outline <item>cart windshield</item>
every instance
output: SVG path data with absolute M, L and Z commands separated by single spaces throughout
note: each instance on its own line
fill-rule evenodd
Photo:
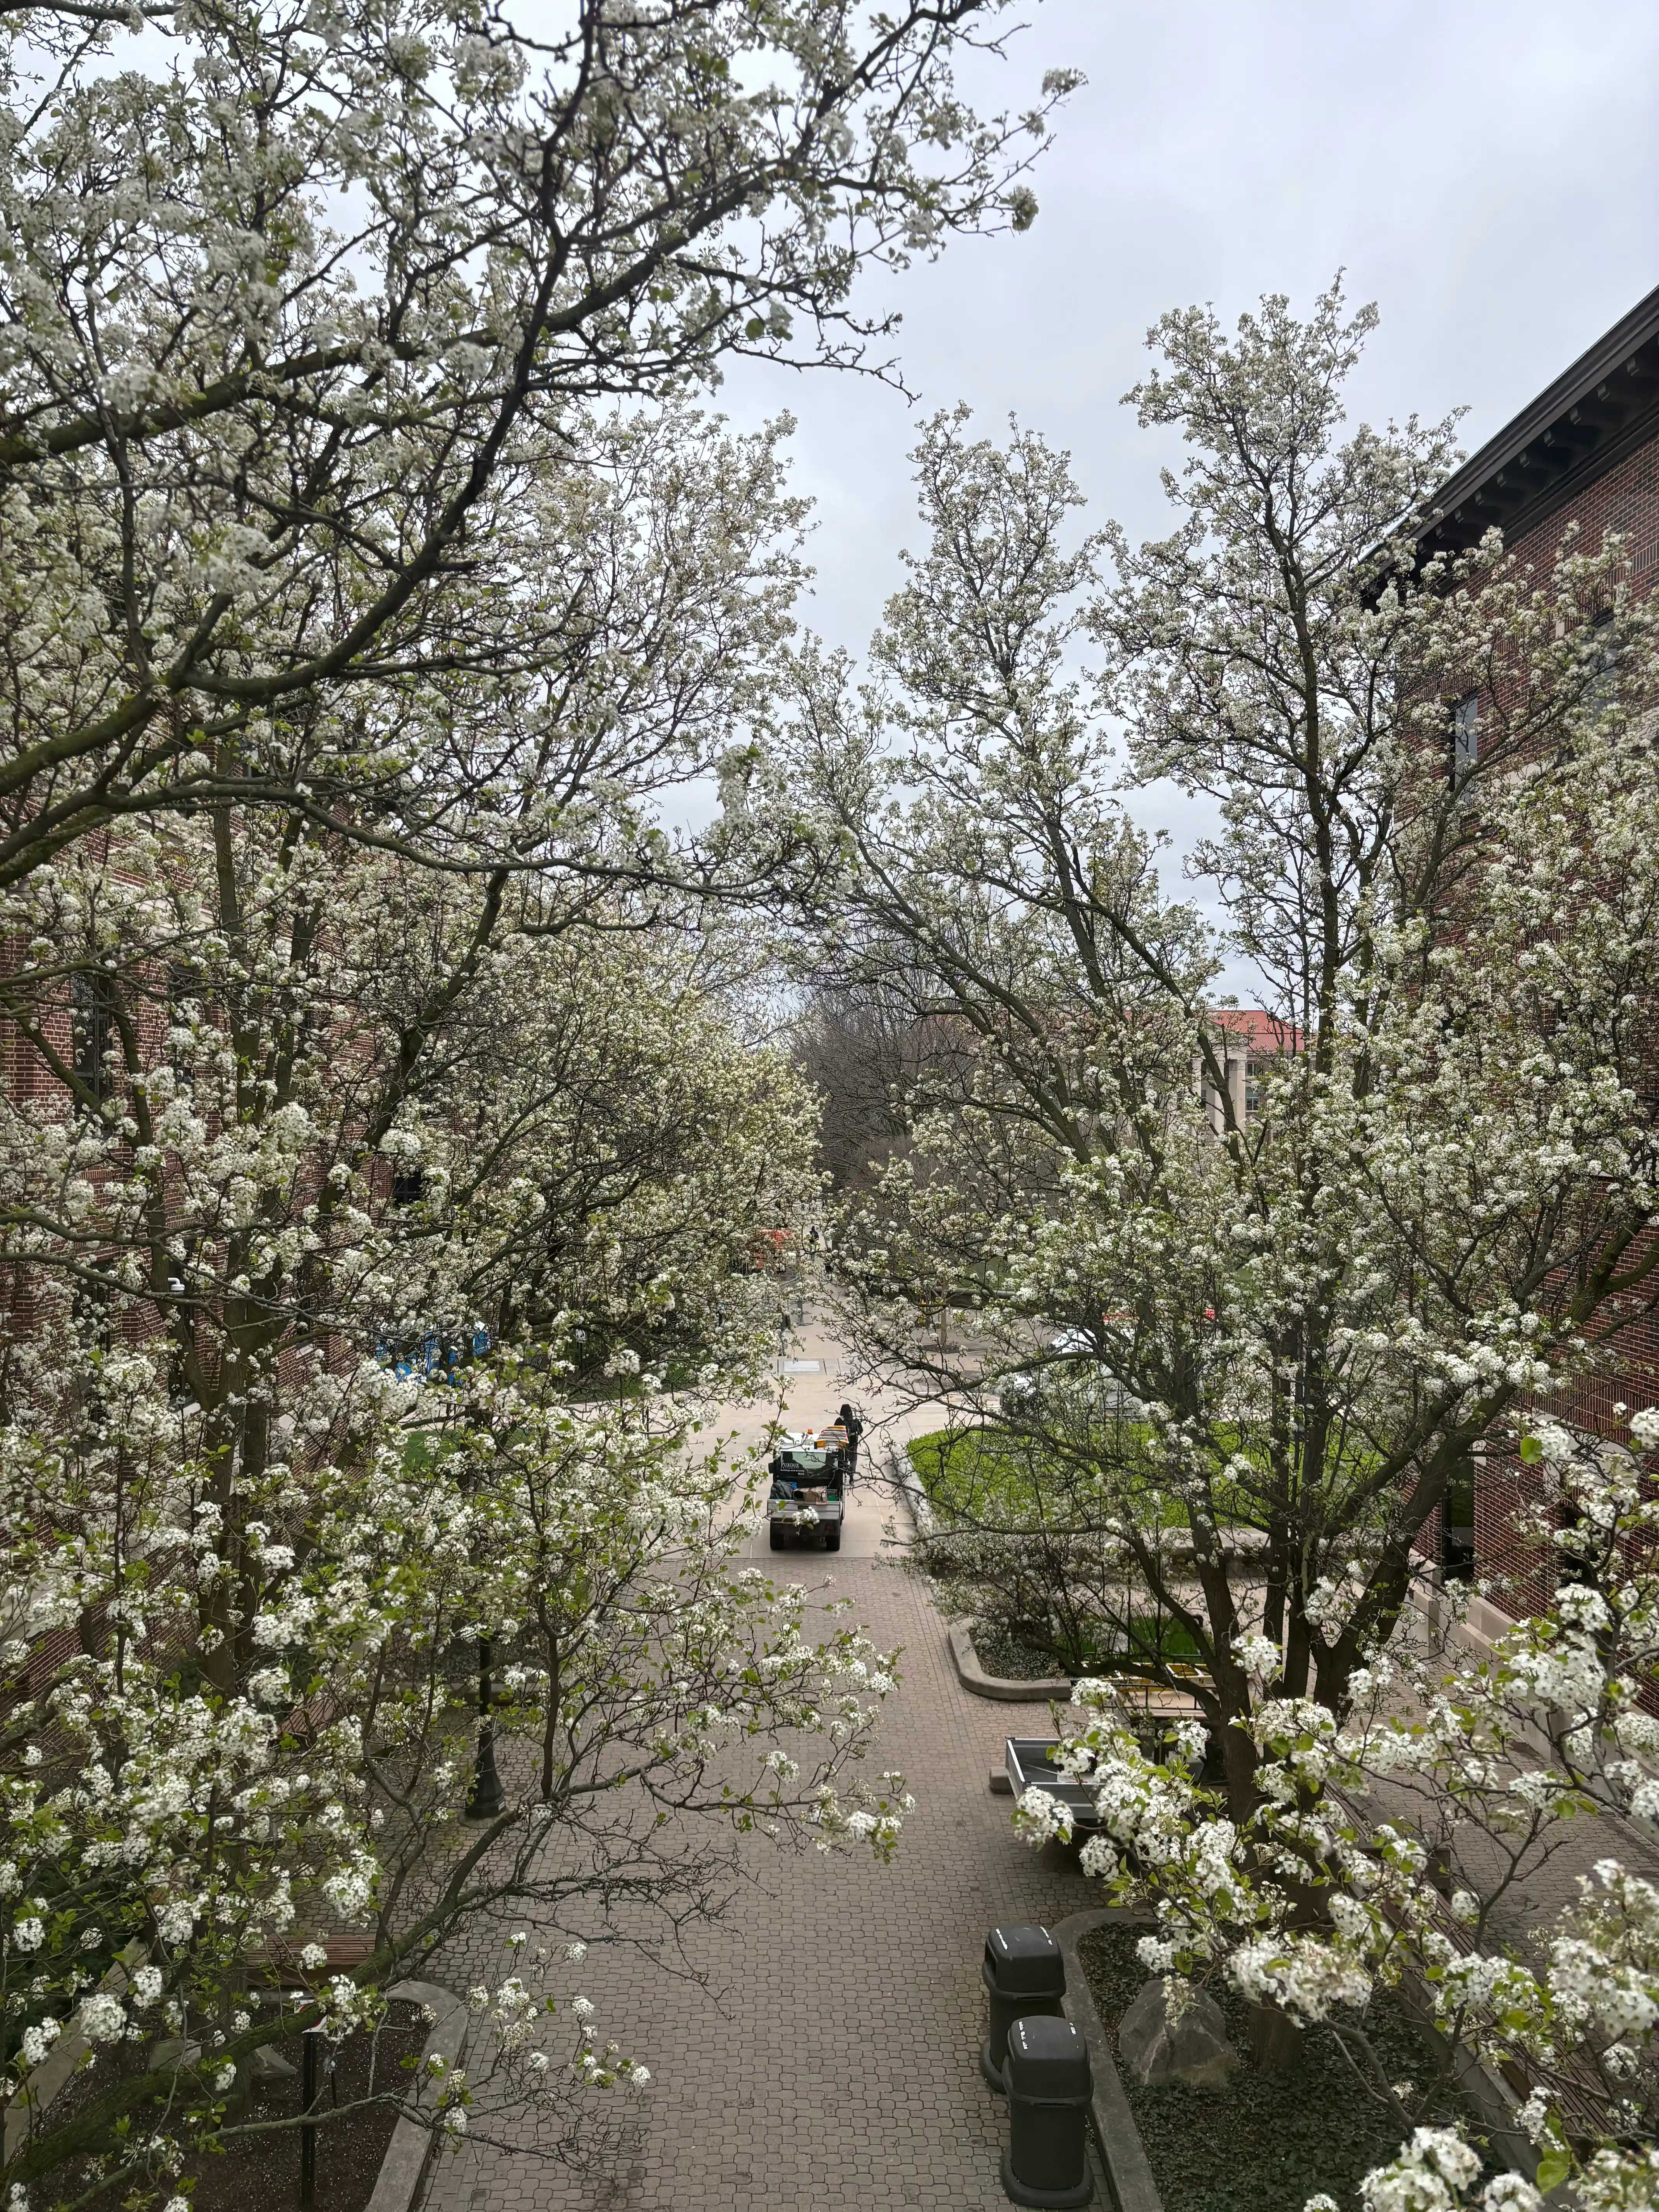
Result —
M 785 1437 L 777 1445 L 775 1456 L 779 1468 L 786 1472 L 798 1471 L 802 1473 L 817 1472 L 823 1468 L 830 1455 L 829 1448 L 823 1447 L 807 1438 Z

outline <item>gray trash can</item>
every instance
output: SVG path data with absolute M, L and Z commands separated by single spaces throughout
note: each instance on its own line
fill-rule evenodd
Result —
M 1047 2208 L 1083 2207 L 1091 2200 L 1094 2184 L 1088 2160 L 1087 2134 L 1091 2083 L 1087 2049 L 1080 2032 L 1070 2021 L 1040 2015 L 1018 2019 L 1009 2032 L 1004 2071 L 1010 2118 L 1010 2142 L 1001 2163 L 1001 2178 L 1006 2197 L 1018 2205 Z
M 988 1996 L 988 2033 L 980 2053 L 980 2069 L 988 2083 L 999 2094 L 1004 2093 L 1003 2066 L 1009 2029 L 1023 2015 L 1060 2015 L 1065 1989 L 1065 1965 L 1059 1946 L 1046 1928 L 1032 1923 L 992 1929 L 986 1941 L 981 1977 Z

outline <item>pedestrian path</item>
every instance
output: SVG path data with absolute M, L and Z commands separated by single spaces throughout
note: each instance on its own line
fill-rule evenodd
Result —
M 845 1597 L 882 1646 L 903 1645 L 901 1686 L 888 1703 L 872 1764 L 902 1770 L 919 1801 L 892 1865 L 744 1844 L 747 1883 L 724 1921 L 695 1932 L 688 1947 L 710 1985 L 671 1976 L 627 1949 L 591 1951 L 581 1970 L 602 2028 L 653 2075 L 630 2116 L 629 2142 L 607 2172 L 585 2179 L 499 2152 L 470 2149 L 435 2171 L 428 2212 L 886 2212 L 912 2206 L 971 2212 L 1006 2205 L 997 2175 L 1006 2117 L 976 2070 L 985 2004 L 978 1977 L 985 1931 L 998 1922 L 1056 1919 L 1098 1902 L 1098 1892 L 1054 1846 L 1035 1855 L 1012 1833 L 1009 1800 L 990 1796 L 987 1778 L 1007 1734 L 1044 1731 L 1046 1707 L 989 1705 L 963 1692 L 950 1663 L 944 1625 L 922 1585 L 897 1567 L 883 1532 L 902 1517 L 890 1497 L 861 1483 L 841 1554 L 776 1555 L 770 1565 L 814 1588 L 834 1577 L 815 1602 Z M 786 1377 L 792 1413 L 819 1419 L 842 1397 L 836 1346 L 807 1333 L 791 1355 L 825 1360 L 823 1371 Z

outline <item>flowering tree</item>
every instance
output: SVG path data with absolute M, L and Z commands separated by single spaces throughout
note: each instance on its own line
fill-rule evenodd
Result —
M 487 2018 L 475 2062 L 381 2091 L 452 2135 L 507 2106 L 552 2148 L 567 2142 L 573 2091 L 640 2071 L 594 2045 L 590 2004 L 574 2004 L 574 2059 L 551 2055 L 534 2031 L 554 2003 L 546 1978 L 624 1902 L 672 1932 L 719 1894 L 720 1857 L 696 1840 L 707 1826 L 890 1847 L 906 1801 L 895 1777 L 872 1790 L 848 1785 L 889 1672 L 854 1628 L 803 1635 L 803 1596 L 735 1564 L 728 1470 L 717 1453 L 687 1464 L 684 1422 L 656 1399 L 585 1415 L 533 1378 L 481 1370 L 447 1405 L 438 1455 L 411 1455 L 406 1425 L 422 1386 L 385 1384 L 377 1433 L 360 1411 L 356 1457 L 331 1463 L 325 1489 L 276 1467 L 234 1492 L 246 1521 L 233 1553 L 213 1473 L 143 1428 L 144 1389 L 109 1440 L 125 1487 L 111 1498 L 90 1450 L 20 1471 L 10 1438 L 7 1665 L 28 1675 L 9 1717 L 1 1973 L 23 2125 L 7 2139 L 7 2183 L 165 2195 L 185 2152 L 258 2131 L 234 2094 L 258 2046 L 318 2021 L 334 2034 L 377 2019 L 386 1984 L 433 1960 L 480 1920 L 505 1928 L 523 1917 L 560 1941 L 544 1974 L 517 1969 L 474 1999 Z M 476 1750 L 470 1664 L 483 1635 L 501 1669 L 492 1720 L 507 1790 L 501 1810 L 461 1830 Z M 70 2030 L 100 2059 L 92 2094 L 65 2112 L 32 2106 L 31 2069 Z M 316 1936 L 341 1921 L 373 1930 L 370 1958 L 330 1981 Z M 285 1943 L 312 1985 L 285 2008 L 258 2002 L 263 1965 Z M 29 1637 L 78 1621 L 80 1650 L 57 1667 L 28 1666 Z M 77 1472 L 82 1519 L 64 1528 L 64 1495 Z
M 111 854 L 84 840 L 18 886 L 8 915 L 24 946 L 0 994 L 35 1078 L 0 1101 L 8 1158 L 5 1256 L 16 1272 L 18 1325 L 6 1350 L 15 1404 L 55 1425 L 59 1377 L 79 1388 L 104 1343 L 134 1334 L 154 1347 L 161 1390 L 191 1408 L 174 1433 L 234 1481 L 324 1443 L 339 1392 L 334 1344 L 359 1357 L 442 1335 L 447 1349 L 587 1315 L 600 1332 L 684 1312 L 690 1338 L 708 1343 L 732 1253 L 805 1158 L 791 1086 L 765 1060 L 739 1052 L 717 995 L 701 990 L 695 915 L 536 873 L 426 870 L 366 839 L 308 833 L 302 814 L 224 807 L 124 836 Z M 589 587 L 584 620 L 570 619 L 538 744 L 540 771 L 595 866 L 630 837 L 656 761 L 705 756 L 753 697 L 757 665 L 775 646 L 794 575 L 786 544 L 798 511 L 780 495 L 770 438 L 744 445 L 676 422 L 616 431 L 609 487 L 589 468 L 557 540 L 544 516 L 544 549 Z
M 664 789 L 724 771 L 767 708 L 801 568 L 774 434 L 737 441 L 689 404 L 730 352 L 888 372 L 854 281 L 1036 212 L 1023 181 L 1065 76 L 1018 121 L 979 119 L 952 88 L 961 51 L 997 51 L 1001 0 L 921 0 L 873 16 L 830 0 L 584 1 L 538 40 L 489 9 L 121 8 L 51 0 L 7 18 L 0 260 L 0 572 L 8 704 L 0 749 L 0 1014 L 10 1060 L 0 1112 L 0 1580 L 5 1611 L 3 1994 L 10 2190 L 166 2195 L 184 2153 L 243 2130 L 252 2054 L 282 2028 L 258 1984 L 284 1946 L 313 1979 L 299 2021 L 370 2021 L 390 1980 L 521 1916 L 573 1943 L 625 1902 L 675 1928 L 711 1900 L 732 1827 L 890 1847 L 902 1790 L 848 1786 L 889 1672 L 850 1626 L 806 1636 L 800 1598 L 737 1567 L 730 1474 L 698 1425 L 773 1349 L 765 1300 L 733 1273 L 758 1224 L 787 1216 L 809 1159 L 805 1093 L 744 1022 L 746 937 L 707 896 L 748 888 L 720 849 L 664 830 Z M 410 2106 L 453 2130 L 495 2097 L 532 2106 L 564 2144 L 569 2085 L 621 2078 L 580 2002 L 569 2069 L 537 2039 L 547 1991 L 521 1966 L 477 1998 L 494 2025 L 493 2089 L 441 2070 Z M 36 2069 L 64 2033 L 83 2039 L 97 2070 L 73 2112 L 43 2103 Z M 339 1920 L 374 1932 L 368 1963 L 323 1986 L 317 1938 Z M 480 1729 L 492 1731 L 506 1801 L 460 1830 Z
M 1231 340 L 1205 313 L 1167 316 L 1153 335 L 1166 363 L 1133 396 L 1146 422 L 1179 428 L 1189 448 L 1173 536 L 1134 552 L 1115 534 L 1066 544 L 1078 495 L 1063 459 L 1025 433 L 1002 451 L 940 417 L 916 453 L 929 542 L 875 642 L 878 679 L 856 692 L 846 665 L 804 657 L 787 781 L 753 792 L 755 814 L 793 805 L 834 859 L 797 911 L 817 973 L 907 1004 L 927 1050 L 908 1095 L 911 1143 L 843 1231 L 839 1246 L 866 1356 L 983 1432 L 981 1494 L 963 1494 L 939 1558 L 969 1605 L 1012 1583 L 1040 1540 L 1055 1599 L 1091 1622 L 1097 1648 L 1200 1698 L 1241 1821 L 1257 1803 L 1257 1705 L 1312 1692 L 1340 1715 L 1351 1673 L 1401 1616 L 1419 1543 L 1460 1468 L 1520 1398 L 1577 1370 L 1654 1291 L 1656 1152 L 1647 1092 L 1659 894 L 1651 848 L 1653 617 L 1626 592 L 1616 543 L 1534 576 L 1490 544 L 1457 568 L 1415 576 L 1409 530 L 1450 461 L 1446 429 L 1342 430 L 1341 387 L 1370 325 L 1329 296 L 1304 324 L 1273 300 Z M 1221 939 L 1159 891 L 1154 848 L 1124 815 L 1114 780 L 1173 780 L 1217 803 L 1218 832 L 1194 862 L 1231 926 Z M 1252 962 L 1289 1047 L 1250 1104 L 1232 1079 L 1213 981 L 1224 950 Z M 1479 757 L 1452 779 L 1447 699 L 1479 698 Z M 949 1304 L 974 1310 L 966 1345 L 953 1352 L 936 1316 Z M 1264 1685 L 1237 1657 L 1246 1636 L 1278 1655 Z
M 570 858 L 559 790 L 541 772 L 538 724 L 469 711 L 498 685 L 542 705 L 570 623 L 569 579 L 537 559 L 549 503 L 569 498 L 592 406 L 681 396 L 736 350 L 799 363 L 882 365 L 851 295 L 860 269 L 933 255 L 953 233 L 1028 224 L 1036 204 L 1020 178 L 1069 79 L 1055 78 L 1028 117 L 981 122 L 953 91 L 951 63 L 962 48 L 996 51 L 1002 0 L 914 0 L 868 20 L 838 0 L 677 0 L 639 8 L 586 0 L 541 39 L 490 9 L 428 4 L 129 9 L 46 0 L 7 16 L 0 298 L 6 719 L 0 765 L 0 883 L 13 883 L 82 834 L 137 815 L 259 800 L 449 866 Z
M 744 935 L 668 882 L 638 883 L 654 780 L 711 763 L 761 704 L 794 587 L 797 507 L 782 494 L 773 434 L 744 441 L 674 409 L 647 420 L 597 421 L 523 522 L 565 609 L 530 685 L 478 682 L 465 702 L 471 743 L 524 736 L 572 867 L 441 866 L 361 815 L 348 834 L 294 808 L 228 800 L 70 842 L 9 892 L 3 1001 L 13 1076 L 0 1102 L 6 1328 L 0 1455 L 6 1729 L 3 1742 L 8 2185 L 167 2196 L 185 2154 L 249 2130 L 248 2073 L 258 2047 L 313 2019 L 335 2033 L 375 2020 L 392 1982 L 526 1922 L 544 1942 L 484 1987 L 486 2067 L 380 2089 L 449 2132 L 529 2110 L 552 2149 L 574 2144 L 573 2094 L 635 2076 L 578 2010 L 568 2063 L 541 2039 L 564 1953 L 624 1909 L 667 1940 L 720 1895 L 733 1830 L 890 1848 L 902 1786 L 856 1783 L 886 1666 L 850 1625 L 806 1634 L 801 1597 L 739 1567 L 742 1489 L 705 1432 L 709 1405 L 769 1366 L 776 1313 L 733 1266 L 805 1187 L 811 1139 L 805 1093 L 744 1024 Z M 527 799 L 502 779 L 447 799 L 442 830 L 461 856 L 483 849 Z M 81 2038 L 97 2070 L 75 2109 L 43 2103 L 34 2073 L 64 2034 Z M 490 1731 L 505 1799 L 462 1830 L 483 1727 Z M 361 1967 L 328 1978 L 319 1940 L 343 1923 L 371 1938 Z M 407 717 L 445 726 L 459 701 L 441 681 L 404 688 Z M 297 2014 L 258 2000 L 296 1958 L 312 1988 Z
M 1259 1757 L 1257 1807 L 1243 1823 L 1195 1776 L 1200 1731 L 1182 1729 L 1164 1764 L 1150 1762 L 1116 1712 L 1108 1682 L 1079 1686 L 1087 1720 L 1060 1761 L 1094 1796 L 1102 1821 L 1082 1857 L 1120 1899 L 1156 1900 L 1157 1930 L 1139 1945 L 1149 1970 L 1176 1977 L 1224 1975 L 1245 1995 L 1339 2039 L 1410 2138 L 1396 2164 L 1368 2178 L 1370 2209 L 1459 2203 L 1481 2177 L 1481 2160 L 1452 2131 L 1430 2124 L 1443 2079 L 1391 2084 L 1366 2037 L 1367 2007 L 1376 1988 L 1403 1985 L 1443 2035 L 1525 2087 L 1511 2148 L 1530 2138 L 1536 2187 L 1513 2171 L 1484 2185 L 1488 2206 L 1529 2206 L 1569 2176 L 1587 2204 L 1650 2204 L 1659 2177 L 1651 2148 L 1659 2114 L 1659 1889 L 1628 1865 L 1628 1821 L 1659 1812 L 1659 1724 L 1650 1710 L 1659 1650 L 1654 1480 L 1659 1453 L 1659 1410 L 1633 1415 L 1626 1439 L 1603 1443 L 1547 1422 L 1522 1446 L 1540 1480 L 1528 1534 L 1561 1579 L 1553 1604 L 1482 1651 L 1468 1638 L 1402 1638 L 1348 1680 L 1346 1717 L 1321 1699 L 1265 1696 L 1244 1727 Z M 1541 1869 L 1578 1842 L 1590 1823 L 1595 1861 L 1554 1928 L 1534 1938 L 1518 1917 Z M 1032 1791 L 1017 1815 L 1036 1840 L 1070 1826 L 1058 1801 Z M 1280 1656 L 1263 1638 L 1242 1641 L 1237 1662 L 1265 1690 Z
M 705 952 L 619 898 L 574 909 L 450 883 L 355 841 L 309 841 L 253 810 L 121 845 L 118 866 L 99 866 L 87 842 L 27 882 L 28 957 L 6 983 L 15 1028 L 57 1081 L 4 1100 L 9 1308 L 3 1462 L 9 1948 L 1 1961 L 15 2096 L 61 2032 L 80 2033 L 99 2057 L 96 2094 L 65 2118 L 47 2106 L 8 2138 L 7 2181 L 167 2188 L 185 2150 L 246 2130 L 246 2071 L 258 2046 L 314 2017 L 334 2033 L 374 2020 L 389 1983 L 515 1917 L 578 1942 L 626 1905 L 672 1933 L 721 1892 L 721 1827 L 890 1844 L 902 1791 L 848 1790 L 887 1671 L 852 1628 L 804 1635 L 801 1598 L 738 1567 L 729 1465 L 696 1440 L 709 1394 L 743 1386 L 770 1348 L 772 1314 L 730 1270 L 755 1225 L 789 1207 L 807 1160 L 808 1119 L 784 1068 L 743 1039 Z M 549 1993 L 520 1966 L 489 1996 L 488 2078 L 434 2076 L 410 2106 L 453 2133 L 506 2103 L 568 2145 L 571 2089 L 620 2072 L 579 2030 L 573 2075 L 534 2036 Z M 254 2001 L 270 1963 L 342 1923 L 374 1931 L 369 1959 L 288 2017 Z M 477 1747 L 480 1644 L 491 1655 L 489 1723 L 507 1789 L 500 1814 L 460 1832 Z M 71 975 L 95 977 L 102 1052 L 89 1055 L 63 1003 Z M 428 1376 L 401 1354 L 434 1340 L 463 1363 Z M 661 1395 L 670 1360 L 696 1368 L 690 1395 Z M 596 1371 L 641 1378 L 618 1399 Z

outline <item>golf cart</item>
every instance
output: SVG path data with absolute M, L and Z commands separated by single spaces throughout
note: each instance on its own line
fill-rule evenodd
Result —
M 847 1455 L 847 1434 L 837 1425 L 817 1431 L 793 1432 L 780 1437 L 769 1471 L 772 1480 L 768 1510 L 769 1546 L 775 1551 L 821 1536 L 823 1550 L 836 1553 L 841 1547 L 844 1510 L 843 1494 Z

